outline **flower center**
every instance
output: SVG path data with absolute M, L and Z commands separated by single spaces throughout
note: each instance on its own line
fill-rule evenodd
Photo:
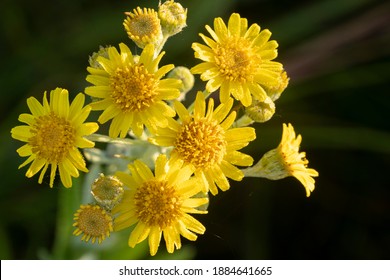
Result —
M 32 132 L 34 135 L 29 140 L 29 142 L 32 147 L 32 151 L 40 157 L 50 162 L 61 162 L 62 160 L 69 152 L 73 148 L 76 136 L 76 132 L 72 125 L 65 119 L 58 116 L 53 113 L 49 113 L 51 114 L 38 117 L 36 122 L 32 128 Z
M 180 217 L 181 213 L 181 202 L 177 193 L 174 187 L 169 185 L 166 181 L 151 180 L 144 183 L 137 191 L 134 198 L 135 199 L 136 213 L 140 220 L 149 226 L 158 226 L 163 229 L 170 225 Z
M 73 224 L 78 228 L 78 232 L 83 233 L 87 242 L 91 237 L 93 242 L 97 237 L 100 243 L 112 230 L 112 218 L 108 215 L 104 209 L 97 205 L 93 206 L 89 205 L 83 205 L 78 211 L 75 218 L 76 222 Z
M 259 55 L 253 52 L 253 50 L 249 43 L 246 39 L 239 37 L 230 37 L 224 42 L 216 47 L 215 52 L 215 62 L 218 67 L 221 74 L 227 79 L 231 81 L 245 82 L 252 77 L 255 72 L 256 68 L 260 65 L 261 59 Z
M 116 104 L 122 111 L 127 112 L 142 111 L 150 107 L 155 101 L 157 82 L 153 74 L 148 73 L 147 69 L 142 65 L 136 65 L 132 67 L 125 67 L 116 69 L 115 73 L 110 78 L 110 85 L 113 90 L 111 96 Z
M 177 151 L 182 159 L 187 163 L 193 164 L 196 168 L 200 168 L 204 169 L 220 163 L 226 153 L 226 149 L 225 132 L 222 127 L 214 122 L 210 122 L 204 118 L 199 120 L 194 120 L 182 125 L 181 129 L 178 134 L 175 145 Z
M 134 36 L 141 38 L 146 37 L 151 37 L 155 36 L 156 32 L 157 34 L 160 27 L 160 26 L 158 21 L 153 14 L 140 14 L 134 18 L 130 21 L 127 22 L 128 30 L 131 35 Z

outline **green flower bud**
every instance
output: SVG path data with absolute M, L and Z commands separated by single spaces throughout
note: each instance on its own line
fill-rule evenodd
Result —
M 123 196 L 124 191 L 123 184 L 117 177 L 113 176 L 106 176 L 102 174 L 94 181 L 91 187 L 91 193 L 95 199 L 100 205 L 106 209 L 111 210 L 113 206 L 114 206 L 120 202 Z
M 257 122 L 262 123 L 267 121 L 271 119 L 275 112 L 275 105 L 271 98 L 267 96 L 267 98 L 263 101 L 259 101 L 255 99 L 253 101 L 251 105 L 245 108 L 245 114 L 254 121 Z
M 180 101 L 184 100 L 185 98 L 185 94 L 191 90 L 193 88 L 195 80 L 193 75 L 188 68 L 182 66 L 178 66 L 173 69 L 167 76 L 169 78 L 173 78 L 178 79 L 182 81 L 182 85 L 180 89 L 180 95 L 178 99 Z
M 158 13 L 161 23 L 162 30 L 164 35 L 168 37 L 176 34 L 180 32 L 186 25 L 187 13 L 187 9 L 184 9 L 180 3 L 177 3 L 172 0 L 169 0 L 159 5 Z
M 289 77 L 287 75 L 286 71 L 282 71 L 280 74 L 279 81 L 278 85 L 273 87 L 268 87 L 265 89 L 267 93 L 267 95 L 273 100 L 271 101 L 276 101 L 281 95 L 288 85 L 289 81 Z
M 108 49 L 112 46 L 105 46 L 107 47 L 100 46 L 98 51 L 93 53 L 90 57 L 89 55 L 89 59 L 88 61 L 90 66 L 94 68 L 100 69 L 102 68 L 100 64 L 97 60 L 98 57 L 101 56 L 107 58 L 108 58 Z

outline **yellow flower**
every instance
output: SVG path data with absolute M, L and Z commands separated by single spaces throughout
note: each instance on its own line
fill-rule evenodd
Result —
M 140 7 L 136 7 L 138 8 L 133 10 L 133 13 L 129 12 L 126 12 L 127 17 L 124 21 L 123 24 L 128 35 L 130 39 L 136 43 L 138 47 L 143 48 L 148 44 L 152 44 L 156 47 L 159 47 L 163 40 L 163 36 L 159 18 L 157 12 L 152 9 L 148 8 L 141 9 Z
M 255 130 L 249 127 L 239 128 L 230 128 L 236 117 L 236 112 L 233 112 L 228 116 L 233 104 L 233 99 L 229 98 L 226 103 L 221 104 L 214 110 L 214 100 L 209 98 L 208 108 L 206 113 L 206 104 L 204 95 L 200 92 L 198 92 L 195 102 L 194 112 L 192 116 L 180 102 L 175 102 L 175 108 L 182 122 L 171 120 L 169 126 L 165 128 L 160 128 L 155 132 L 156 137 L 149 139 L 152 143 L 162 146 L 172 146 L 174 147 L 171 153 L 171 160 L 183 160 L 185 164 L 195 168 L 195 176 L 201 179 L 204 183 L 206 192 L 210 190 L 214 196 L 218 193 L 218 187 L 225 192 L 230 187 L 228 178 L 238 181 L 242 180 L 243 172 L 233 165 L 244 166 L 251 166 L 253 162 L 253 158 L 238 151 L 240 149 L 248 145 L 248 143 L 256 138 Z
M 157 58 L 153 58 L 154 49 L 153 45 L 146 46 L 139 58 L 134 57 L 129 49 L 125 44 L 120 43 L 120 54 L 115 47 L 108 48 L 108 53 L 109 59 L 100 56 L 97 60 L 103 69 L 88 67 L 88 70 L 91 75 L 87 76 L 86 80 L 94 85 L 85 89 L 85 93 L 99 100 L 90 104 L 93 110 L 104 110 L 97 120 L 102 124 L 113 118 L 109 131 L 109 136 L 114 138 L 119 136 L 123 139 L 131 128 L 136 136 L 142 135 L 144 125 L 150 130 L 155 130 L 156 126 L 167 126 L 167 117 L 173 117 L 175 114 L 174 110 L 163 101 L 177 98 L 180 94 L 181 81 L 177 79 L 160 79 L 169 71 L 175 67 L 171 64 L 158 68 L 158 64 L 164 53 L 161 53 Z
M 175 248 L 180 250 L 181 244 L 180 235 L 192 241 L 198 239 L 196 234 L 203 234 L 206 228 L 189 214 L 205 214 L 208 212 L 196 208 L 209 202 L 207 197 L 199 198 L 192 197 L 202 191 L 198 180 L 191 176 L 194 172 L 188 167 L 182 167 L 182 163 L 177 161 L 172 164 L 168 162 L 165 155 L 161 155 L 156 159 L 155 170 L 155 174 L 141 161 L 137 160 L 132 164 L 128 165 L 132 175 L 122 172 L 117 172 L 116 175 L 128 188 L 125 192 L 122 202 L 113 208 L 113 213 L 119 214 L 115 221 L 114 229 L 118 231 L 136 224 L 129 237 L 128 244 L 131 248 L 149 237 L 150 255 L 156 255 L 163 234 L 165 240 L 167 251 L 172 254 Z
M 254 177 L 261 177 L 276 180 L 291 176 L 295 177 L 302 183 L 306 190 L 307 197 L 309 197 L 311 192 L 315 189 L 315 180 L 311 177 L 316 177 L 319 175 L 317 171 L 307 167 L 309 162 L 306 158 L 306 152 L 299 152 L 299 149 L 302 139 L 301 135 L 296 136 L 293 126 L 290 124 L 283 124 L 283 130 L 282 139 L 278 147 L 266 153 L 257 164 L 244 170 L 245 176 Z
M 199 34 L 207 45 L 195 43 L 192 46 L 195 52 L 195 57 L 204 61 L 191 69 L 194 74 L 201 74 L 202 81 L 207 81 L 206 88 L 208 92 L 213 92 L 220 88 L 220 99 L 222 103 L 226 102 L 231 94 L 246 107 L 252 104 L 252 94 L 258 101 L 262 101 L 267 97 L 264 86 L 272 87 L 278 85 L 282 69 L 282 64 L 273 61 L 277 56 L 277 49 L 278 45 L 276 41 L 268 41 L 271 35 L 270 31 L 266 29 L 260 32 L 260 27 L 256 24 L 252 24 L 248 29 L 248 24 L 246 18 L 241 18 L 239 14 L 234 13 L 230 16 L 227 27 L 221 18 L 214 19 L 214 30 L 206 24 L 206 28 L 211 35 L 212 39 L 202 34 Z
M 107 237 L 109 237 L 111 232 L 113 231 L 113 219 L 101 206 L 97 205 L 81 205 L 74 215 L 74 219 L 75 223 L 72 225 L 76 228 L 73 233 L 76 236 L 83 235 L 81 240 L 88 242 L 90 239 L 93 244 L 97 240 L 99 244 Z
M 98 128 L 97 123 L 84 123 L 88 116 L 91 110 L 90 106 L 84 106 L 85 96 L 81 93 L 77 95 L 73 102 L 69 106 L 68 91 L 64 89 L 58 88 L 50 92 L 50 103 L 47 99 L 45 91 L 42 105 L 34 96 L 27 99 L 27 104 L 32 114 L 21 114 L 18 120 L 28 125 L 14 127 L 11 131 L 12 137 L 16 139 L 28 143 L 17 150 L 18 154 L 22 157 L 29 157 L 19 168 L 31 163 L 31 164 L 25 175 L 30 178 L 35 175 L 38 171 L 42 169 L 38 182 L 41 183 L 49 165 L 51 165 L 50 180 L 50 187 L 53 187 L 54 178 L 58 167 L 61 180 L 64 186 L 68 188 L 72 186 L 72 181 L 71 177 L 79 177 L 79 171 L 88 172 L 83 157 L 77 148 L 91 148 L 95 144 L 83 137 L 94 133 Z

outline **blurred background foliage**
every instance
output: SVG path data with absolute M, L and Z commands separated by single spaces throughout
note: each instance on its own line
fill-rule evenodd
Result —
M 251 154 L 256 161 L 267 151 L 277 146 L 280 140 L 283 122 L 290 122 L 303 137 L 302 150 L 306 152 L 311 166 L 320 172 L 316 187 L 310 198 L 306 198 L 304 189 L 294 177 L 272 182 L 262 179 L 245 179 L 239 183 L 233 183 L 230 190 L 211 198 L 208 215 L 196 216 L 208 229 L 196 242 L 183 241 L 185 246 L 173 255 L 167 255 L 162 243 L 158 258 L 233 259 L 390 259 L 390 187 L 388 176 L 390 164 L 389 98 L 390 60 L 390 2 L 367 0 L 270 1 L 182 0 L 182 5 L 188 8 L 188 27 L 167 42 L 162 64 L 172 63 L 189 67 L 198 63 L 190 47 L 193 41 L 201 42 L 198 32 L 206 33 L 204 26 L 220 16 L 226 21 L 232 12 L 238 12 L 252 24 L 256 22 L 263 28 L 269 28 L 280 45 L 278 61 L 282 62 L 291 78 L 289 86 L 277 102 L 277 112 L 271 121 L 257 126 L 257 140 L 244 150 Z M 134 46 L 127 38 L 122 26 L 125 12 L 139 6 L 156 8 L 158 1 L 106 1 L 102 0 L 52 1 L 2 0 L 0 6 L 1 73 L 0 132 L 0 255 L 1 259 L 73 259 L 81 258 L 128 259 L 149 257 L 145 242 L 133 249 L 127 248 L 128 231 L 116 233 L 100 246 L 83 243 L 72 235 L 72 217 L 80 202 L 82 180 L 75 180 L 73 188 L 68 190 L 60 186 L 50 189 L 47 182 L 39 186 L 37 178 L 27 179 L 24 175 L 26 169 L 16 170 L 21 161 L 15 150 L 22 144 L 10 138 L 10 129 L 18 124 L 18 115 L 27 111 L 26 98 L 33 95 L 42 101 L 42 92 L 59 87 L 67 88 L 73 96 L 84 89 L 88 56 L 101 45 L 118 45 L 121 41 Z M 204 83 L 200 82 L 195 86 L 201 90 Z

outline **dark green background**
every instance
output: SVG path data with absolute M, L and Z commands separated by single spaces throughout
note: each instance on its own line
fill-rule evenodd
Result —
M 182 4 L 188 8 L 188 26 L 182 33 L 168 40 L 161 65 L 170 63 L 191 67 L 198 63 L 190 47 L 192 42 L 201 42 L 198 32 L 207 33 L 203 25 L 212 23 L 213 18 L 220 16 L 226 21 L 232 12 L 238 12 L 252 24 L 256 22 L 263 28 L 269 28 L 280 45 L 278 60 L 283 63 L 291 79 L 289 86 L 277 103 L 277 111 L 272 121 L 257 126 L 257 140 L 244 150 L 257 160 L 267 151 L 277 146 L 280 140 L 283 123 L 291 122 L 303 137 L 302 150 L 306 152 L 311 166 L 320 172 L 315 191 L 310 198 L 306 198 L 304 189 L 294 177 L 275 182 L 262 179 L 245 179 L 239 183 L 233 183 L 229 191 L 211 198 L 209 214 L 197 217 L 207 228 L 206 233 L 195 242 L 182 241 L 185 246 L 176 254 L 167 257 L 163 243 L 158 254 L 159 258 L 232 259 L 390 259 L 390 185 L 388 181 L 390 162 L 389 103 L 390 3 L 372 0 L 270 1 L 183 0 Z M 2 0 L 0 6 L 0 48 L 1 52 L 0 99 L 0 255 L 1 259 L 74 258 L 147 258 L 144 243 L 135 250 L 128 248 L 126 243 L 127 231 L 117 235 L 100 246 L 88 246 L 71 235 L 72 214 L 79 205 L 79 185 L 78 180 L 70 191 L 58 186 L 50 190 L 47 179 L 41 186 L 37 182 L 38 178 L 28 179 L 23 176 L 27 169 L 16 170 L 23 161 L 15 151 L 22 143 L 10 138 L 10 129 L 18 124 L 17 115 L 27 112 L 26 97 L 35 96 L 42 101 L 42 92 L 59 87 L 67 88 L 73 96 L 84 89 L 88 56 L 101 45 L 117 45 L 122 41 L 133 47 L 122 28 L 123 12 L 133 10 L 137 5 L 155 8 L 158 1 L 104 1 L 100 0 L 54 1 Z M 200 81 L 196 88 L 201 89 L 204 84 Z

